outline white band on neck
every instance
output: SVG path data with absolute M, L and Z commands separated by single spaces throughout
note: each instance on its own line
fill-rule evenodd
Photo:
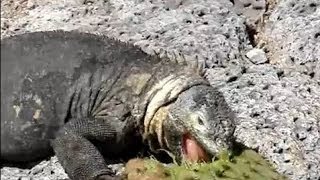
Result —
M 157 119 L 153 119 L 154 116 L 158 109 L 164 105 L 172 101 L 177 98 L 180 93 L 193 86 L 203 84 L 207 85 L 209 84 L 204 78 L 200 76 L 196 76 L 193 74 L 182 74 L 178 75 L 171 75 L 163 79 L 152 88 L 147 94 L 144 101 L 150 101 L 147 105 L 146 111 L 144 119 L 144 134 L 143 136 L 145 140 L 149 135 L 156 134 L 158 139 L 160 146 L 163 147 L 162 136 L 162 130 L 163 120 Z

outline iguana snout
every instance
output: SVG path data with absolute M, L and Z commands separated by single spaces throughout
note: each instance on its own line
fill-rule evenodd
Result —
M 163 123 L 164 139 L 169 150 L 174 153 L 176 157 L 188 159 L 192 161 L 205 161 L 210 160 L 210 157 L 215 156 L 220 150 L 229 148 L 232 143 L 232 139 L 235 128 L 234 117 L 233 113 L 227 104 L 221 92 L 208 85 L 198 85 L 190 88 L 181 93 L 174 102 L 167 106 L 167 118 Z

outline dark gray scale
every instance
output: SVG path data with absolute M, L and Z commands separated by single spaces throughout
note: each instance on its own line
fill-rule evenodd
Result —
M 123 98 L 128 99 L 130 92 L 123 93 L 119 99 L 118 93 L 123 91 L 123 87 L 119 85 L 121 80 L 128 75 L 133 62 L 141 65 L 145 64 L 146 55 L 134 47 L 114 40 L 92 35 L 59 31 L 55 32 L 41 32 L 21 35 L 1 40 L 1 159 L 12 161 L 32 161 L 46 157 L 52 153 L 52 148 L 49 140 L 56 137 L 59 129 L 72 119 L 100 119 L 101 123 L 111 116 L 122 121 L 121 125 L 111 121 L 111 125 L 121 129 L 126 127 L 125 120 L 122 116 L 129 114 L 130 102 L 128 107 L 122 104 Z M 74 123 L 77 129 L 81 129 L 81 125 Z M 91 128 L 101 128 L 98 124 Z
M 187 66 L 182 66 L 177 63 L 173 63 L 167 58 L 161 59 L 157 56 L 150 56 L 135 46 L 101 36 L 84 33 L 74 32 L 54 31 L 50 32 L 38 32 L 14 36 L 1 40 L 1 161 L 20 162 L 40 160 L 54 153 L 71 179 L 83 180 L 94 179 L 112 179 L 113 173 L 107 164 L 115 160 L 120 161 L 138 154 L 143 147 L 142 137 L 144 129 L 144 120 L 147 109 L 147 105 L 156 93 L 161 92 L 161 88 L 157 87 L 151 96 L 148 95 L 157 83 L 170 75 L 178 75 L 180 71 L 187 70 Z M 201 76 L 194 75 L 194 80 L 182 86 L 184 90 L 201 83 L 205 83 Z M 173 123 L 177 121 L 168 121 L 177 128 L 168 135 L 180 137 L 180 127 Z M 180 140 L 174 140 L 173 144 L 175 152 L 179 151 L 180 146 L 175 146 Z M 176 109 L 182 112 L 184 105 L 180 105 Z M 156 107 L 151 107 L 151 113 L 158 106 L 156 102 Z M 212 93 L 216 91 L 211 88 L 208 92 Z M 203 101 L 207 105 L 211 107 L 210 103 Z

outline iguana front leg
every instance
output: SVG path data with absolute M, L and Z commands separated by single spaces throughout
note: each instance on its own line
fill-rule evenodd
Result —
M 52 145 L 54 149 L 56 155 L 58 159 L 71 179 L 84 180 L 92 180 L 115 179 L 120 178 L 114 176 L 112 171 L 108 168 L 106 163 L 102 155 L 92 141 L 104 143 L 110 143 L 110 149 L 115 142 L 116 144 L 118 139 L 122 132 L 117 132 L 115 128 L 111 125 L 110 120 L 99 119 L 89 118 L 83 119 L 73 119 L 68 122 L 65 126 L 59 133 L 56 139 L 52 141 Z

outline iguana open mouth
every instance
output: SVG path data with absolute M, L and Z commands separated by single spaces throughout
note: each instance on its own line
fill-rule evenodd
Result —
M 188 133 L 187 133 L 183 135 L 182 144 L 182 149 L 184 158 L 190 161 L 195 162 L 207 162 L 209 161 L 209 157 L 208 154 L 202 146 L 197 142 L 195 138 L 194 138 Z

